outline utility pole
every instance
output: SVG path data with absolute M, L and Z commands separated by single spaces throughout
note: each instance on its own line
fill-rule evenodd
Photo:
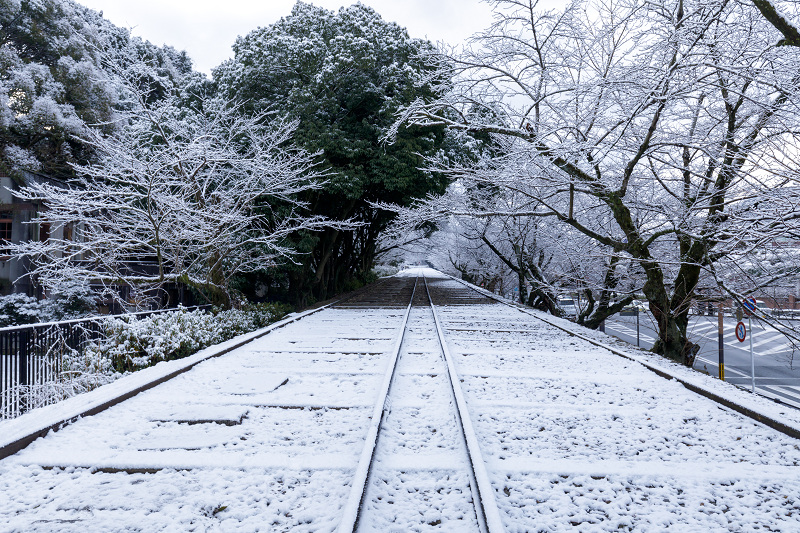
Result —
M 718 356 L 719 378 L 724 381 L 725 380 L 724 357 L 724 311 L 723 302 L 720 302 L 718 308 Z

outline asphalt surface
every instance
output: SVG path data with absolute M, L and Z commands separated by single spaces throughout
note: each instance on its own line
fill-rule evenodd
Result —
M 775 329 L 754 319 L 744 342 L 738 342 L 735 333 L 736 319 L 725 317 L 723 334 L 725 381 L 750 389 L 753 382 L 751 368 L 750 339 L 752 335 L 755 370 L 755 388 L 758 393 L 790 405 L 800 408 L 800 350 L 796 351 L 787 338 Z M 719 376 L 719 351 L 718 320 L 716 316 L 692 316 L 690 320 L 690 339 L 701 346 L 694 367 L 715 376 Z M 637 316 L 616 316 L 606 322 L 606 332 L 632 344 L 637 344 Z M 651 314 L 642 312 L 639 317 L 639 345 L 646 349 L 652 348 L 656 335 Z

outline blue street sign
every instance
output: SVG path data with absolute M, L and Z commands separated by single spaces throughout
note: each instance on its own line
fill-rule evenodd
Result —
M 743 322 L 738 322 L 735 331 L 737 339 L 742 343 L 746 339 L 747 333 L 747 328 Z

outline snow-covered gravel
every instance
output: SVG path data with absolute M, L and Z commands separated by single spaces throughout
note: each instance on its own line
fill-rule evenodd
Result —
M 95 416 L 80 421 L 33 443 L 25 450 L 0 462 L 0 532 L 56 531 L 104 532 L 111 531 L 332 531 L 337 525 L 359 455 L 388 352 L 399 334 L 401 309 L 327 309 L 276 331 L 222 357 L 204 362 L 185 374 Z
M 199 364 L 190 371 L 106 411 L 53 433 L 0 463 L 0 532 L 57 531 L 333 531 L 338 527 L 389 355 L 398 335 L 403 308 L 327 308 L 225 355 Z M 435 300 L 457 295 L 456 303 L 439 309 L 506 531 L 800 531 L 800 443 L 654 374 L 635 361 L 625 359 L 508 306 L 488 301 L 429 270 Z M 429 310 L 413 308 L 367 492 L 360 531 L 475 531 L 464 454 Z M 630 356 L 667 368 L 737 401 L 750 402 L 746 394 L 632 350 Z M 769 414 L 795 424 L 795 414 L 755 402 Z M 607 343 L 599 333 L 583 333 Z M 7 426 L 0 422 L 0 441 Z
M 455 408 L 431 310 L 420 282 L 399 359 L 396 377 L 391 390 L 391 407 L 383 422 L 375 454 L 375 461 L 364 499 L 358 531 L 479 531 L 469 483 L 469 461 L 457 421 Z

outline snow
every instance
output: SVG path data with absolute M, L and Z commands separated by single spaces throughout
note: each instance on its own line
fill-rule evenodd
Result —
M 0 531 L 333 531 L 339 526 L 391 354 L 398 341 L 403 308 L 356 309 L 331 306 L 273 331 L 220 357 L 204 360 L 183 374 L 103 412 L 70 425 L 0 462 Z M 663 379 L 637 362 L 564 332 L 514 307 L 461 296 L 460 305 L 439 307 L 439 314 L 505 531 L 611 531 L 626 530 L 735 531 L 800 529 L 800 442 L 696 394 L 676 380 Z M 463 442 L 455 420 L 454 401 L 428 309 L 414 306 L 385 410 L 359 531 L 478 531 Z M 755 396 L 632 350 L 629 355 L 697 383 L 751 409 L 764 407 Z M 464 286 L 427 270 L 434 299 Z M 106 401 L 121 386 L 138 378 L 135 374 L 95 391 Z M 791 424 L 797 418 L 766 401 L 767 413 Z M 9 423 L 42 421 L 43 415 L 33 412 Z M 75 415 L 63 403 L 41 412 Z M 603 334 L 582 332 L 587 338 L 608 340 Z M 570 323 L 545 317 L 563 327 L 580 329 Z M 6 441 L 8 424 L 2 423 L 0 433 Z
M 0 449 L 10 445 L 17 441 L 62 425 L 110 402 L 123 395 L 133 394 L 137 391 L 149 387 L 168 376 L 184 371 L 207 359 L 215 357 L 232 349 L 317 311 L 314 310 L 292 315 L 267 327 L 250 333 L 238 336 L 228 341 L 206 348 L 187 358 L 166 362 L 161 362 L 154 366 L 134 373 L 90 392 L 70 398 L 62 402 L 34 410 L 17 418 L 0 422 Z
M 376 460 L 364 499 L 365 504 L 359 523 L 361 531 L 378 531 L 477 530 L 478 522 L 473 506 L 468 470 L 469 460 L 456 419 L 454 404 L 445 362 L 439 353 L 436 329 L 430 309 L 413 307 L 409 320 L 409 327 L 400 355 L 396 378 L 392 391 L 392 403 L 383 423 L 375 455 Z M 425 289 L 417 286 L 419 294 Z
M 593 344 L 628 358 L 647 368 L 653 369 L 671 376 L 675 379 L 709 393 L 715 395 L 765 418 L 771 419 L 796 430 L 800 430 L 800 411 L 785 404 L 780 404 L 761 396 L 752 394 L 747 391 L 729 383 L 711 377 L 668 360 L 662 357 L 634 347 L 612 336 L 596 331 L 583 328 L 569 321 L 525 308 L 514 302 L 499 297 L 479 287 L 457 280 L 460 284 L 469 286 L 475 290 L 493 299 L 515 306 L 524 313 L 532 315 Z

